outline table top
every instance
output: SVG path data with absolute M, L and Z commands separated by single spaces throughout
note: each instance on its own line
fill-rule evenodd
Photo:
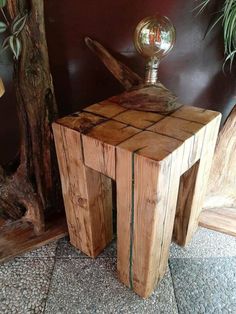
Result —
M 220 118 L 221 114 L 217 112 L 196 107 L 188 106 L 182 106 L 175 111 L 166 115 L 153 112 L 147 112 L 127 109 L 114 102 L 106 100 L 89 106 L 80 111 L 65 117 L 58 120 L 57 123 L 74 130 L 80 132 L 83 136 L 92 138 L 108 145 L 115 146 L 134 152 L 155 160 L 161 160 L 177 148 L 184 142 L 193 137 L 201 131 L 203 131 L 205 126 L 217 118 Z

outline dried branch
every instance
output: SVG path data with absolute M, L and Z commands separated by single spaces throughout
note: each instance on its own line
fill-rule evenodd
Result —
M 136 86 L 137 86 L 143 83 L 143 82 L 140 76 L 134 72 L 128 67 L 119 61 L 116 60 L 101 44 L 94 40 L 86 36 L 85 41 L 85 42 L 89 49 L 96 55 L 97 55 L 107 68 L 124 87 L 127 90 L 129 90 Z

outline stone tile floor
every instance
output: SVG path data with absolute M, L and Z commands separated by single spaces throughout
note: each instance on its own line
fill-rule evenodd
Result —
M 0 266 L 0 314 L 9 313 L 23 314 L 38 313 L 56 314 L 93 313 L 178 313 L 184 314 L 215 313 L 229 313 L 236 314 L 236 238 L 200 228 L 189 246 L 181 249 L 172 243 L 167 273 L 151 297 L 146 300 L 141 299 L 127 288 L 118 282 L 116 272 L 116 245 L 115 241 L 94 261 L 72 247 L 65 238 L 19 257 Z

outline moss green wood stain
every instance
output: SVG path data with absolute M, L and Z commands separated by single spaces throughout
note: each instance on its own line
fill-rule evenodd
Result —
M 134 178 L 134 172 L 135 152 L 132 152 L 132 171 L 131 190 L 131 218 L 130 237 L 130 267 L 129 272 L 130 288 L 133 289 L 133 271 L 132 267 L 133 255 L 133 245 L 134 227 Z

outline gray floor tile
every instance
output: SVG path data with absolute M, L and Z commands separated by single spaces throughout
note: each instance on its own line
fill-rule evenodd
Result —
M 54 241 L 50 243 L 34 250 L 21 255 L 20 257 L 25 258 L 44 258 L 55 257 L 56 253 L 57 243 L 59 241 Z
M 54 263 L 54 258 L 43 258 L 39 259 L 35 257 L 33 258 L 17 258 L 9 262 L 0 265 L 0 314 L 8 314 L 15 313 L 20 314 L 43 313 L 47 296 Z
M 200 313 L 212 314 L 229 313 L 236 314 L 236 257 L 228 257 L 226 258 L 211 258 L 193 259 L 189 258 L 185 259 L 170 259 L 169 263 L 173 280 L 178 308 L 180 314 L 202 314 Z
M 56 252 L 57 257 L 62 258 L 88 258 L 88 256 L 83 253 L 79 250 L 74 247 L 70 244 L 69 239 L 70 238 L 66 237 L 61 239 L 58 241 L 57 254 Z M 113 240 L 109 246 L 96 258 L 112 257 L 116 257 L 116 240 Z
M 146 300 L 142 299 L 118 281 L 116 274 L 116 258 L 102 258 L 94 260 L 86 258 L 74 259 L 57 259 L 54 270 L 49 295 L 46 306 L 45 314 L 82 313 L 160 313 L 176 314 L 177 310 L 170 273 L 168 272 L 156 290 L 150 298 Z
M 170 251 L 170 258 L 192 258 L 213 257 L 217 257 L 236 256 L 236 237 L 234 237 L 217 232 L 213 231 L 203 228 L 199 228 L 189 245 L 183 248 L 176 245 L 176 244 L 172 243 Z

